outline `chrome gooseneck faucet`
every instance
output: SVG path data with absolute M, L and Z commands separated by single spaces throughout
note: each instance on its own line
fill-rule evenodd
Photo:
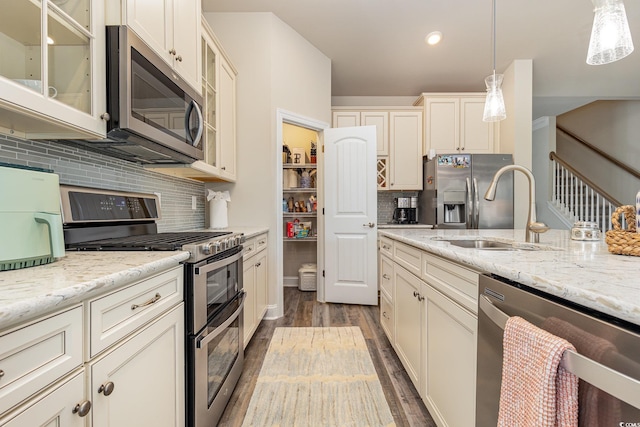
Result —
M 529 184 L 529 209 L 526 228 L 526 242 L 539 242 L 539 234 L 547 231 L 550 229 L 543 223 L 536 221 L 535 198 L 535 180 L 531 171 L 523 166 L 517 165 L 507 165 L 498 170 L 495 174 L 485 194 L 484 198 L 489 201 L 494 201 L 496 194 L 497 182 L 503 173 L 512 170 L 521 172 L 527 177 Z

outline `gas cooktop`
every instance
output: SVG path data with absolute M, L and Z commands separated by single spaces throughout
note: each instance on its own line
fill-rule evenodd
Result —
M 181 250 L 183 245 L 204 243 L 212 239 L 231 234 L 229 230 L 222 232 L 178 232 L 149 234 L 116 238 L 111 238 L 84 242 L 69 245 L 68 249 L 73 250 L 131 250 L 168 251 Z

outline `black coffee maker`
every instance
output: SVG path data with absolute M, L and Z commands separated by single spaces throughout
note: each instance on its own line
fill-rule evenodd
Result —
M 418 219 L 417 206 L 418 201 L 416 196 L 412 197 L 399 197 L 395 199 L 395 207 L 393 215 L 393 223 L 400 224 L 417 224 Z

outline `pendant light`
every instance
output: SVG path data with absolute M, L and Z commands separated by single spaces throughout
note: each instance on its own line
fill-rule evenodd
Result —
M 495 70 L 496 54 L 496 0 L 493 0 L 492 6 L 493 12 L 492 25 L 493 31 L 492 35 L 493 53 L 493 73 L 487 77 L 485 79 L 487 94 L 483 115 L 483 122 L 492 122 L 504 120 L 506 117 L 506 110 L 502 90 L 503 74 L 496 74 Z
M 621 59 L 627 56 L 634 50 L 624 5 L 622 0 L 592 0 L 595 14 L 592 29 L 586 62 L 591 65 L 601 65 L 610 63 Z

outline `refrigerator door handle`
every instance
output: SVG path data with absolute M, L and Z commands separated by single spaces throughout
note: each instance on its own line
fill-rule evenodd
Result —
M 467 215 L 466 222 L 466 229 L 474 228 L 473 223 L 473 209 L 472 191 L 471 182 L 469 176 L 466 179 L 466 217 Z
M 478 185 L 477 178 L 473 177 L 473 192 L 474 196 L 473 209 L 474 214 L 473 223 L 473 228 L 478 230 L 479 226 L 479 198 Z

